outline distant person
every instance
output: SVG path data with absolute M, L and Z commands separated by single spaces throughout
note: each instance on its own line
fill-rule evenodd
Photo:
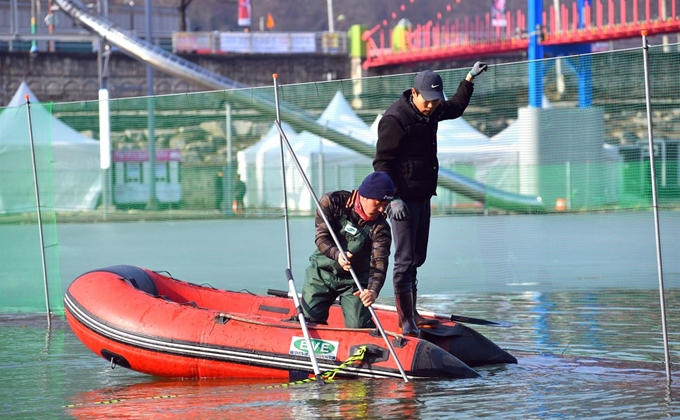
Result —
M 415 309 L 417 297 L 417 270 L 425 262 L 428 244 L 431 212 L 430 201 L 436 192 L 439 165 L 437 157 L 437 133 L 439 121 L 459 118 L 467 107 L 473 93 L 473 79 L 487 69 L 487 63 L 477 62 L 458 86 L 457 92 L 447 101 L 444 96 L 442 78 L 436 72 L 429 70 L 422 71 L 415 76 L 413 87 L 407 90 L 386 111 L 379 123 L 375 158 L 373 162 L 374 170 L 386 172 L 396 185 L 395 198 L 386 210 L 391 222 L 395 248 L 393 279 L 396 306 L 403 335 L 418 335 L 418 326 L 437 325 L 438 321 L 420 316 Z
M 310 265 L 306 270 L 301 303 L 305 317 L 316 323 L 326 323 L 329 315 L 329 308 L 339 296 L 346 328 L 370 328 L 374 327 L 370 312 L 367 308 L 374 303 L 384 285 L 390 252 L 391 240 L 390 228 L 384 213 L 394 194 L 394 184 L 385 172 L 374 172 L 366 177 L 357 190 L 351 192 L 342 190 L 325 194 L 320 198 L 321 208 L 331 226 L 326 225 L 318 209 L 315 220 L 315 243 L 317 248 L 310 257 Z M 330 232 L 332 229 L 348 259 L 343 258 Z M 360 292 L 350 272 L 351 266 L 364 290 Z
M 246 193 L 246 185 L 241 179 L 239 174 L 237 172 L 236 177 L 234 184 L 234 199 L 232 205 L 232 209 L 235 214 L 239 215 L 243 215 L 244 205 L 244 197 Z
M 224 210 L 226 205 L 225 201 L 224 190 L 225 183 L 223 177 L 223 171 L 219 170 L 216 175 L 214 182 L 214 194 L 215 204 L 214 202 L 215 209 Z

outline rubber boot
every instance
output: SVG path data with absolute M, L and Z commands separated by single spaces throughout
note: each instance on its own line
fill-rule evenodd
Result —
M 434 327 L 440 324 L 439 320 L 431 318 L 426 318 L 422 316 L 418 313 L 416 308 L 417 296 L 417 290 L 413 288 L 413 308 L 414 318 L 415 322 L 418 327 L 423 327 L 427 328 L 430 327 Z
M 412 291 L 395 294 L 395 304 L 397 309 L 399 320 L 402 330 L 402 334 L 406 336 L 418 337 L 419 331 L 413 317 L 413 312 L 414 308 Z

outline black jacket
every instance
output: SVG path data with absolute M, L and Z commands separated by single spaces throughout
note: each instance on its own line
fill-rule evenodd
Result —
M 427 200 L 436 194 L 436 189 L 439 165 L 437 157 L 437 133 L 439 121 L 460 117 L 468 105 L 474 89 L 474 83 L 462 80 L 457 91 L 449 100 L 442 102 L 428 118 L 419 113 L 411 103 L 411 89 L 405 91 L 400 98 L 388 108 L 379 123 L 376 155 L 373 164 L 374 170 L 387 172 L 396 186 L 396 196 L 405 200 Z

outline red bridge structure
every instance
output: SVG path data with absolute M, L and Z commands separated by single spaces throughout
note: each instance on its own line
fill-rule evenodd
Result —
M 526 16 L 520 9 L 513 13 L 498 8 L 480 16 L 442 21 L 442 12 L 438 13 L 436 22 L 431 21 L 413 28 L 404 23 L 387 30 L 388 20 L 363 33 L 362 38 L 367 44 L 367 57 L 363 64 L 364 68 L 449 59 L 487 56 L 519 51 L 528 50 L 529 107 L 540 107 L 542 103 L 544 64 L 541 60 L 546 52 L 555 57 L 582 54 L 571 65 L 579 80 L 579 107 L 588 107 L 592 105 L 590 51 L 593 42 L 639 37 L 644 30 L 649 35 L 680 32 L 680 22 L 677 4 L 680 0 L 605 0 L 576 0 L 569 3 L 557 1 L 558 7 L 550 6 L 547 12 L 543 12 L 543 0 L 529 0 Z M 446 12 L 451 12 L 454 4 L 446 5 Z M 391 19 L 397 19 L 398 13 L 393 11 Z M 404 3 L 399 10 L 403 13 L 407 7 Z M 417 0 L 408 0 L 412 4 Z

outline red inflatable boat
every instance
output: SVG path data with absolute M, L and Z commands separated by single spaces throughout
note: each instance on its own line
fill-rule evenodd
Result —
M 65 296 L 66 317 L 76 336 L 91 350 L 114 365 L 122 366 L 143 373 L 166 377 L 188 377 L 273 378 L 291 380 L 309 377 L 314 372 L 292 298 L 256 295 L 246 292 L 231 292 L 181 281 L 160 273 L 136 267 L 120 265 L 89 272 L 77 278 L 69 288 Z M 409 378 L 449 377 L 454 378 L 468 378 L 480 376 L 472 367 L 489 364 L 516 363 L 516 359 L 473 329 L 458 323 L 445 322 L 439 327 L 423 331 L 420 338 L 404 337 L 389 331 L 398 331 L 396 312 L 375 310 L 392 343 L 400 363 Z M 341 307 L 333 305 L 328 325 L 307 324 L 321 372 L 336 370 L 338 376 L 384 378 L 402 378 L 401 374 L 381 334 L 373 329 L 344 329 Z M 365 351 L 359 360 L 343 364 L 363 347 Z

